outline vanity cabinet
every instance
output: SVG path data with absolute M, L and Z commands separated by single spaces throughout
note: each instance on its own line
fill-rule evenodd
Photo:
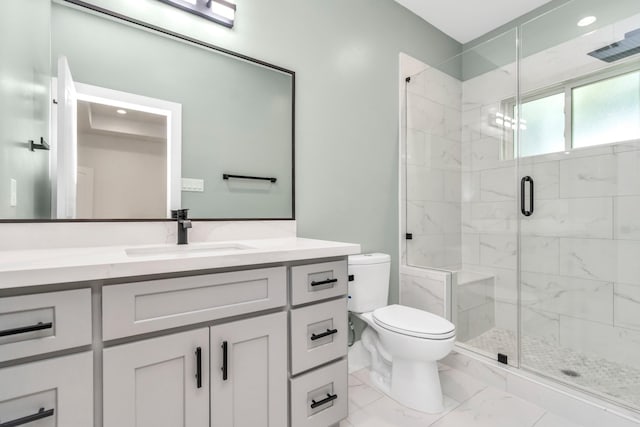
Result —
M 0 362 L 91 344 L 92 337 L 91 300 L 91 289 L 78 289 L 69 291 L 44 293 L 0 298 Z
M 329 427 L 347 416 L 346 360 L 348 331 L 346 305 L 347 259 L 332 257 L 319 260 L 303 260 L 175 274 L 46 285 L 41 292 L 0 292 L 0 424 L 57 427 Z
M 211 327 L 211 427 L 282 427 L 287 425 L 287 318 L 285 312 L 272 314 Z
M 108 340 L 157 331 L 198 323 L 258 312 L 263 310 L 286 306 L 287 294 L 286 266 L 256 269 L 136 282 L 103 287 L 103 339 Z
M 93 352 L 89 351 L 73 355 L 60 357 L 8 367 L 0 369 L 0 425 L 14 426 L 23 425 L 43 427 L 85 427 L 93 425 Z
M 290 427 L 325 427 L 336 424 L 348 416 L 348 392 L 347 384 L 348 372 L 346 359 L 348 327 L 346 298 L 348 277 L 346 260 L 321 263 L 313 263 L 291 267 L 291 300 L 293 307 L 290 312 L 290 347 L 291 351 L 290 406 Z
M 120 345 L 108 348 L 103 351 L 103 389 L 104 427 L 207 427 L 209 419 L 209 393 L 208 370 L 209 338 L 208 327 Z
M 119 345 L 105 349 L 103 353 L 104 427 L 110 427 L 241 427 L 279 427 L 287 425 L 287 324 L 285 311 L 170 335 Z

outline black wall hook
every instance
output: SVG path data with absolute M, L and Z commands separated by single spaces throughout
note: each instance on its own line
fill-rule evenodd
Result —
M 39 144 L 34 142 L 33 140 L 29 140 L 28 144 L 29 148 L 30 151 L 41 150 L 50 150 L 50 148 L 49 144 L 45 141 L 43 137 L 40 138 L 40 142 Z

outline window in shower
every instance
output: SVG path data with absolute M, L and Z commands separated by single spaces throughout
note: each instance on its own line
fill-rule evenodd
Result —
M 636 71 L 572 89 L 572 108 L 573 116 L 572 133 L 573 137 L 572 146 L 576 148 L 640 139 L 640 72 Z
M 612 74 L 611 72 L 565 83 L 524 98 L 521 106 L 519 157 L 527 157 L 562 152 L 568 152 L 573 149 L 630 141 L 640 140 L 640 71 Z M 505 109 L 517 117 L 518 110 L 514 99 L 505 101 Z M 515 158 L 515 148 L 508 147 L 506 158 Z M 505 127 L 516 130 L 515 119 L 511 122 L 505 122 Z M 511 139 L 507 140 L 510 145 L 515 143 Z
M 565 94 L 563 92 L 548 96 L 543 97 L 522 103 L 522 111 L 519 153 L 521 157 L 531 156 L 563 151 L 565 148 L 565 121 L 564 117 L 565 101 Z

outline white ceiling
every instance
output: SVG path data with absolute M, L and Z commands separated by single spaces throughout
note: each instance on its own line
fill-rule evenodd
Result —
M 399 3 L 459 42 L 466 43 L 522 15 L 534 9 L 547 3 L 552 0 L 395 0 Z
M 84 101 L 78 101 L 78 115 L 77 120 L 78 130 L 83 133 L 115 136 L 116 138 L 129 137 L 154 142 L 166 142 L 166 134 L 167 118 L 164 116 L 126 108 L 127 114 L 123 115 L 116 113 L 119 108 L 102 104 Z

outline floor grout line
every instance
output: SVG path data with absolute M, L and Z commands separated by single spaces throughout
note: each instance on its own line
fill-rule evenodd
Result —
M 532 425 L 531 427 L 534 427 L 550 412 L 546 411 L 545 411 Z

